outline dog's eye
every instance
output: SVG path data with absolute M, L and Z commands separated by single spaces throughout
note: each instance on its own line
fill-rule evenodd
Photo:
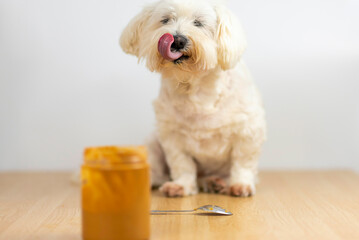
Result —
M 161 20 L 162 25 L 163 24 L 167 24 L 169 22 L 169 18 L 165 18 Z
M 203 25 L 200 21 L 196 20 L 192 23 L 194 23 L 194 26 L 198 27 L 202 27 Z

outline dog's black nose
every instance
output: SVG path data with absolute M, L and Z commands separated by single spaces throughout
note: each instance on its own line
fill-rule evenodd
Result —
M 185 48 L 186 45 L 188 41 L 186 37 L 182 35 L 174 35 L 173 38 L 174 36 L 174 41 L 171 46 L 171 48 L 172 48 L 176 50 L 180 50 L 184 48 Z

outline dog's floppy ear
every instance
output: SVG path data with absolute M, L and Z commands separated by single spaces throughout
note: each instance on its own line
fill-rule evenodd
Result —
M 138 15 L 137 15 L 132 19 L 123 31 L 120 38 L 120 45 L 124 52 L 134 55 L 139 56 L 139 44 L 142 33 L 144 26 L 148 20 L 152 15 L 154 7 L 154 4 L 146 6 Z
M 237 19 L 226 7 L 222 6 L 216 6 L 215 10 L 217 14 L 217 42 L 218 46 L 217 48 L 218 58 L 218 62 L 222 69 L 226 70 L 234 67 L 239 60 L 246 47 L 246 42 L 244 33 L 240 23 Z

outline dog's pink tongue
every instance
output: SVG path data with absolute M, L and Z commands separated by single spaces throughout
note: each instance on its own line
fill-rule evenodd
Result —
M 176 59 L 180 58 L 183 54 L 180 52 L 172 52 L 171 50 L 171 46 L 174 41 L 174 40 L 173 36 L 169 33 L 166 33 L 160 37 L 158 44 L 158 50 L 162 56 L 164 58 L 170 61 L 176 60 Z

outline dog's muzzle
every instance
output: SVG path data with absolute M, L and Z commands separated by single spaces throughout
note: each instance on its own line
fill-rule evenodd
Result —
M 182 35 L 175 35 L 174 36 L 173 35 L 174 41 L 171 46 L 171 51 L 179 51 L 184 49 L 187 44 L 188 41 L 186 37 Z
M 180 51 L 183 50 L 186 46 L 188 41 L 186 37 L 182 35 L 177 35 L 173 36 L 173 35 L 169 33 L 164 33 L 159 40 L 158 45 L 158 50 L 162 57 L 167 60 L 171 61 L 175 61 L 183 57 L 183 53 Z

